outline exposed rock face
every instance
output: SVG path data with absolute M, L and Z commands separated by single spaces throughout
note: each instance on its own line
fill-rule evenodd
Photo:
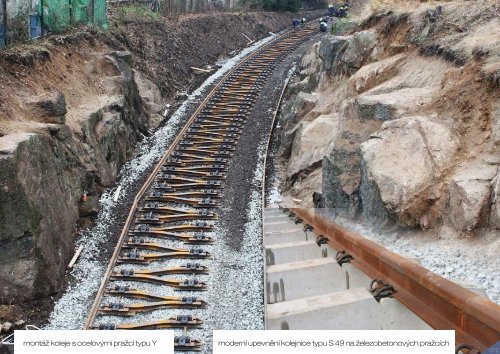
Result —
M 369 63 L 360 68 L 349 80 L 349 85 L 352 91 L 359 94 L 367 91 L 394 77 L 399 72 L 400 68 L 407 56 L 406 54 L 399 54 L 373 63 Z
M 303 57 L 297 77 L 292 80 L 286 107 L 298 106 L 303 100 L 303 92 L 315 97 L 316 104 L 302 105 L 301 111 L 282 115 L 285 168 L 285 195 L 304 201 L 301 206 L 312 207 L 311 195 L 322 195 L 321 204 L 336 213 L 363 217 L 379 226 L 392 222 L 406 227 L 438 228 L 440 237 L 472 236 L 500 229 L 500 176 L 500 98 L 497 86 L 499 62 L 497 32 L 500 24 L 487 4 L 474 6 L 474 24 L 463 17 L 464 10 L 469 9 L 466 4 L 446 3 L 433 9 L 424 7 L 412 13 L 374 15 L 360 26 L 361 30 L 352 34 L 337 36 L 327 35 Z M 309 139 L 306 129 L 315 125 L 319 117 L 331 117 L 331 128 Z M 460 24 L 461 31 L 442 31 L 450 23 Z
M 61 124 L 65 124 L 65 115 L 67 112 L 65 98 L 63 94 L 59 90 L 51 93 L 40 96 L 33 99 L 27 104 L 32 106 L 34 114 L 39 114 L 42 121 L 46 123 Z
M 168 107 L 165 107 L 160 90 L 156 85 L 145 77 L 138 71 L 134 69 L 134 76 L 137 86 L 139 94 L 149 111 L 149 129 L 152 130 L 156 129 L 163 119 L 162 115 Z
M 497 172 L 497 166 L 491 165 L 473 164 L 456 172 L 451 180 L 449 188 L 449 204 L 447 214 L 456 230 L 463 232 L 469 232 L 481 225 L 487 224 L 488 220 L 488 213 L 490 201 L 490 190 L 493 179 Z
M 293 144 L 292 153 L 290 157 L 289 174 L 293 176 L 302 171 L 313 167 L 319 165 L 324 155 L 329 151 L 329 145 L 325 145 L 323 141 L 332 141 L 338 132 L 338 117 L 322 115 L 311 122 L 302 122 L 296 132 Z
M 500 148 L 500 102 L 498 101 L 497 101 L 493 103 L 492 107 L 491 122 L 492 140 L 494 144 L 497 148 Z
M 0 233 L 2 270 L 0 277 L 0 302 L 4 303 L 21 301 L 50 294 L 62 286 L 63 274 L 72 250 L 73 241 L 71 235 L 78 212 L 75 202 L 79 198 L 80 170 L 68 168 L 78 157 L 69 155 L 63 143 L 48 136 L 31 134 L 17 137 L 16 145 L 11 154 L 3 156 L 0 160 Z M 0 138 L 0 145 L 2 140 L 10 139 L 11 136 Z
M 354 34 L 349 39 L 349 43 L 345 51 L 342 56 L 341 60 L 348 69 L 349 71 L 354 72 L 361 68 L 367 61 L 368 58 L 375 47 L 377 43 L 377 39 L 375 33 L 371 31 L 361 31 Z
M 327 207 L 337 211 L 346 211 L 355 212 L 359 210 L 359 195 L 358 191 L 360 178 L 359 170 L 360 166 L 359 152 L 355 149 L 351 149 L 347 146 L 339 144 L 328 155 L 324 156 L 322 163 L 322 193 Z
M 64 123 L 64 119 L 58 119 L 70 113 L 72 124 L 47 124 L 40 126 L 45 130 L 27 134 L 10 134 L 0 137 L 0 263 L 3 270 L 0 274 L 0 303 L 20 302 L 49 295 L 59 290 L 63 284 L 65 270 L 73 251 L 72 235 L 78 218 L 95 214 L 98 209 L 98 190 L 115 182 L 118 169 L 124 162 L 130 148 L 140 139 L 140 133 L 147 131 L 149 119 L 139 95 L 130 64 L 130 55 L 125 52 L 114 52 L 100 58 L 101 66 L 106 65 L 109 76 L 106 84 L 111 96 L 101 97 L 102 101 L 91 103 L 94 110 L 89 114 L 85 107 L 77 107 L 67 112 L 64 97 L 60 92 L 34 100 L 34 112 L 43 113 L 43 121 Z M 81 199 L 84 190 L 90 195 L 85 203 Z
M 319 60 L 318 53 L 320 43 L 315 43 L 310 51 L 305 54 L 300 61 L 298 67 L 298 77 L 296 82 L 291 82 L 288 87 L 288 92 L 293 95 L 296 95 L 302 92 L 306 92 L 309 93 L 316 89 L 324 74 L 323 67 L 323 62 Z
M 434 90 L 430 88 L 407 88 L 383 94 L 372 94 L 369 92 L 359 95 L 356 100 L 356 109 L 358 110 L 358 114 L 364 119 L 374 119 L 384 121 L 400 118 L 407 113 L 407 108 L 417 105 L 422 105 L 431 101 Z
M 451 164 L 459 149 L 459 141 L 448 128 L 423 117 L 408 117 L 384 123 L 380 132 L 373 135 L 371 139 L 361 144 L 362 164 L 362 175 L 361 198 L 363 202 L 363 215 L 370 220 L 381 215 L 379 202 L 383 203 L 383 208 L 401 224 L 411 226 L 417 226 L 421 217 L 426 213 L 435 200 L 440 197 L 440 186 L 436 183 Z M 381 200 L 375 201 L 378 193 Z
M 500 169 L 491 183 L 491 206 L 490 225 L 493 229 L 500 230 Z
M 348 45 L 348 37 L 332 36 L 328 36 L 323 39 L 319 48 L 319 56 L 322 60 L 324 64 L 324 68 L 327 70 L 331 70 L 340 61 L 340 57 L 345 51 Z
M 297 96 L 297 97 L 292 107 L 292 111 L 295 115 L 299 117 L 303 117 L 316 105 L 317 101 L 317 97 L 311 94 L 300 92 Z
M 321 42 L 319 50 L 319 57 L 323 60 L 325 69 L 335 71 L 339 71 L 351 75 L 364 65 L 376 45 L 376 36 L 374 32 L 366 31 L 362 31 L 350 36 L 326 36 Z

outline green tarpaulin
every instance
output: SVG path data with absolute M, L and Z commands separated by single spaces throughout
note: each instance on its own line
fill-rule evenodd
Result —
M 39 15 L 43 20 L 43 26 L 45 30 L 52 32 L 59 32 L 67 28 L 69 25 L 78 23 L 93 24 L 102 28 L 107 29 L 106 10 L 106 0 L 42 0 L 39 9 Z

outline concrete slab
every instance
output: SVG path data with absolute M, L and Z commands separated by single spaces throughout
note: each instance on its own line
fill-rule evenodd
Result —
M 298 230 L 302 230 L 303 232 L 303 227 L 300 223 L 298 225 L 294 223 L 289 221 L 284 221 L 286 222 L 265 222 L 264 225 L 264 231 L 265 233 L 278 232 L 282 232 L 292 230 L 290 231 Z
M 273 303 L 291 300 L 344 290 L 346 289 L 346 282 L 345 273 L 332 258 L 320 258 L 316 259 L 275 265 L 268 266 L 266 271 L 267 293 L 267 303 Z
M 323 257 L 330 257 L 334 259 L 337 253 L 337 250 L 334 249 L 327 244 L 322 244 L 324 245 L 321 245 Z M 318 239 L 317 238 L 316 234 L 315 236 L 314 234 L 314 240 Z
M 351 264 L 347 263 L 342 264 L 342 268 L 346 273 L 347 282 L 348 282 L 347 286 L 349 289 L 354 288 L 358 288 L 360 287 L 368 289 L 372 280 L 372 279 Z
M 278 243 L 285 243 L 289 242 L 302 241 L 306 240 L 306 235 L 304 231 L 299 229 L 300 230 L 281 232 L 265 233 L 263 242 L 265 246 Z
M 316 242 L 317 240 L 317 234 L 312 231 L 307 231 L 306 234 L 306 240 L 310 240 Z
M 388 330 L 420 330 L 433 329 L 431 327 L 397 300 L 393 298 L 386 298 L 381 300 L 381 301 L 378 305 L 380 313 L 381 329 Z
M 292 219 L 291 219 L 287 216 L 284 214 L 280 214 L 282 215 L 268 216 L 264 215 L 264 223 L 285 222 L 292 222 Z
M 346 274 L 347 289 L 356 288 L 368 288 L 372 279 L 367 276 L 361 271 L 352 265 L 348 263 L 344 263 L 341 268 Z M 336 255 L 338 251 L 334 249 L 328 245 L 322 245 L 323 251 L 323 255 L 329 257 L 336 259 Z
M 322 257 L 321 249 L 314 241 L 308 240 L 310 241 L 301 241 L 273 244 L 266 247 L 266 265 L 274 265 L 293 262 L 314 259 Z
M 267 305 L 267 314 L 266 329 L 273 330 L 287 329 L 294 330 L 302 329 L 306 330 L 319 329 L 341 330 L 358 329 L 379 329 L 379 305 L 376 301 L 366 289 L 361 288 L 330 293 L 317 296 L 276 303 Z
M 268 217 L 273 216 L 277 216 L 286 215 L 283 211 L 282 209 L 274 208 L 268 208 L 264 209 L 264 214 L 265 218 L 267 215 Z

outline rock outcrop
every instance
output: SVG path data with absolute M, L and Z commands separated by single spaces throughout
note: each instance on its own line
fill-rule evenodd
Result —
M 288 170 L 289 175 L 293 177 L 297 174 L 305 170 L 314 169 L 321 163 L 324 155 L 326 155 L 330 148 L 329 145 L 324 144 L 325 141 L 332 141 L 338 132 L 338 119 L 334 116 L 322 115 L 310 122 L 304 122 L 300 123 L 295 135 L 293 142 L 293 150 L 290 159 Z
M 496 203 L 495 194 L 496 182 L 495 177 L 498 172 L 498 165 L 500 161 L 500 157 L 488 163 L 487 161 L 476 160 L 471 163 L 460 168 L 455 172 L 451 179 L 449 187 L 449 202 L 446 210 L 446 214 L 454 228 L 462 233 L 469 233 L 477 228 L 488 224 L 490 205 L 494 206 L 491 210 L 491 215 L 492 227 L 496 227 L 495 222 L 495 211 Z
M 438 182 L 453 163 L 455 157 L 459 150 L 459 141 L 448 128 L 425 117 L 408 117 L 384 123 L 380 131 L 372 135 L 369 140 L 361 144 L 362 163 L 360 195 L 363 202 L 363 216 L 373 221 L 383 213 L 380 208 L 384 210 L 402 225 L 417 226 L 422 216 L 426 214 L 435 201 L 441 197 L 441 186 Z
M 0 275 L 0 303 L 14 303 L 47 296 L 62 288 L 65 270 L 73 251 L 73 234 L 77 218 L 95 215 L 98 210 L 99 191 L 104 187 L 113 185 L 119 169 L 126 159 L 131 148 L 149 128 L 149 119 L 135 82 L 131 66 L 131 55 L 122 51 L 97 56 L 93 61 L 94 69 L 106 71 L 106 91 L 110 94 L 99 96 L 96 101 L 85 102 L 80 106 L 67 109 L 65 97 L 59 90 L 33 99 L 28 104 L 37 123 L 31 123 L 32 132 L 8 134 L 0 137 L 0 262 L 2 268 Z M 85 191 L 88 199 L 84 202 L 81 197 Z
M 48 93 L 32 99 L 28 104 L 32 106 L 33 110 L 33 114 L 37 114 L 42 121 L 46 123 L 61 124 L 65 124 L 65 115 L 67 112 L 65 98 L 63 94 L 58 91 L 53 91 L 55 92 Z
M 379 226 L 391 223 L 406 227 L 441 228 L 448 237 L 470 236 L 500 228 L 499 206 L 500 126 L 500 98 L 496 82 L 500 60 L 498 39 L 490 34 L 498 32 L 500 26 L 490 7 L 480 4 L 474 7 L 473 23 L 460 17 L 465 5 L 453 3 L 435 7 L 425 7 L 412 13 L 388 13 L 370 17 L 353 34 L 325 35 L 303 58 L 288 92 L 290 96 L 280 119 L 284 128 L 281 140 L 285 179 L 284 187 L 293 199 L 306 201 L 305 206 L 313 206 L 310 190 L 321 197 L 321 204 L 333 211 L 361 217 Z M 460 24 L 461 31 L 448 27 L 450 21 Z M 485 42 L 479 41 L 480 33 L 485 37 Z M 305 105 L 305 97 L 311 98 Z
M 4 155 L 0 159 L 0 232 L 2 272 L 0 276 L 0 303 L 17 302 L 47 295 L 61 287 L 64 272 L 73 247 L 72 232 L 78 216 L 77 200 L 81 194 L 81 170 L 74 164 L 79 160 L 75 153 L 67 149 L 64 142 L 47 134 L 26 134 L 17 136 L 10 135 L 0 138 L 0 148 L 4 148 L 5 144 L 11 144 L 8 154 L 3 150 Z
M 369 31 L 361 31 L 349 36 L 328 36 L 323 39 L 319 48 L 319 56 L 323 61 L 325 70 L 334 71 L 351 75 L 363 66 L 376 45 L 376 33 Z
M 491 183 L 491 208 L 490 223 L 491 227 L 497 230 L 500 230 L 500 170 L 497 170 L 497 174 Z

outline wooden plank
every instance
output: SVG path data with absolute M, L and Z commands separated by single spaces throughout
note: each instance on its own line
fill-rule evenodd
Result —
M 202 72 L 207 73 L 209 73 L 213 70 L 209 70 L 196 67 L 191 67 L 191 69 Z
M 83 245 L 80 245 L 80 246 L 70 262 L 67 267 L 68 270 L 71 270 L 73 267 L 78 258 L 81 253 L 83 249 Z
M 253 40 L 248 37 L 248 36 L 243 33 L 242 34 L 249 42 L 253 42 Z

